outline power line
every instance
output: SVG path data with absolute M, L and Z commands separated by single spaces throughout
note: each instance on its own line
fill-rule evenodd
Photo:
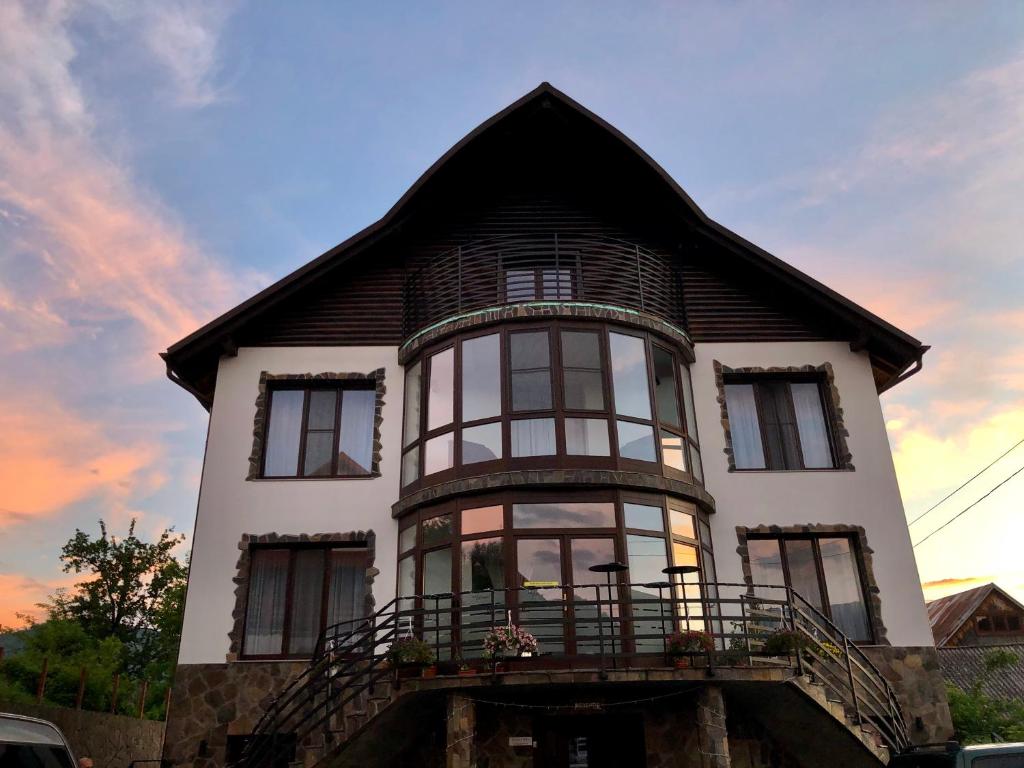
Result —
M 937 533 L 960 517 L 1014 477 L 1024 471 L 1023 465 L 1009 476 L 999 483 L 978 499 L 966 507 L 945 523 L 933 531 L 918 542 L 912 545 L 913 549 L 922 544 Z
M 1000 460 L 1024 443 L 1024 438 L 1023 438 L 1006 451 L 983 468 L 969 479 L 955 489 L 940 500 L 927 510 L 908 523 L 908 526 L 913 525 L 954 495 L 990 468 Z

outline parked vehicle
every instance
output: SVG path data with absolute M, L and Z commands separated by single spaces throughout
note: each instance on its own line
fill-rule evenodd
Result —
M 59 729 L 51 723 L 44 720 L 11 714 L 0 713 L 0 768 L 74 768 L 75 763 L 69 744 Z
M 949 742 L 942 744 L 916 747 L 906 753 L 897 756 L 889 763 L 889 768 L 1024 768 L 1024 743 L 1002 743 L 983 745 L 962 746 L 955 742 Z

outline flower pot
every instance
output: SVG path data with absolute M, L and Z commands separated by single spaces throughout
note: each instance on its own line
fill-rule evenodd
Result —
M 432 679 L 436 677 L 438 673 L 437 665 L 431 665 L 422 669 L 422 678 L 427 679 Z
M 461 669 L 457 671 L 458 676 L 463 676 L 468 677 L 477 675 L 477 670 L 472 668 L 468 669 Z
M 689 669 L 692 665 L 691 659 L 687 656 L 677 656 L 673 658 L 674 664 L 675 669 Z
M 424 670 L 424 667 L 420 664 L 399 664 L 396 668 L 397 675 L 399 679 L 408 679 L 420 677 Z

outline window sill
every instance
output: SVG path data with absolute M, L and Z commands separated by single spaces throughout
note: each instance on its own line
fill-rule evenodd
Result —
M 805 473 L 847 473 L 856 471 L 853 467 L 813 468 L 791 469 L 782 469 L 778 470 L 770 469 L 743 468 L 729 467 L 728 473 L 747 474 L 782 474 Z

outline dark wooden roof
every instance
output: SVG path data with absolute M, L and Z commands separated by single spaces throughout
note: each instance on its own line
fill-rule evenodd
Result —
M 1024 612 L 1024 607 L 1004 590 L 993 583 L 992 583 L 927 602 L 927 610 L 936 646 L 944 646 L 976 612 L 990 595 L 994 593 Z
M 178 342 L 163 353 L 170 378 L 192 392 L 207 408 L 212 404 L 218 357 L 248 344 L 400 344 L 401 284 L 411 252 L 429 258 L 432 246 L 424 246 L 426 230 L 444 221 L 451 231 L 436 241 L 450 244 L 457 220 L 470 210 L 494 222 L 516 207 L 505 200 L 530 184 L 560 193 L 569 187 L 590 197 L 583 205 L 615 219 L 614 226 L 640 233 L 682 263 L 686 324 L 695 341 L 842 339 L 869 353 L 880 393 L 917 370 L 926 345 L 710 219 L 665 171 L 625 135 L 547 83 L 541 85 L 473 130 L 436 161 L 381 219 Z M 477 210 L 480 199 L 490 200 L 491 211 Z

